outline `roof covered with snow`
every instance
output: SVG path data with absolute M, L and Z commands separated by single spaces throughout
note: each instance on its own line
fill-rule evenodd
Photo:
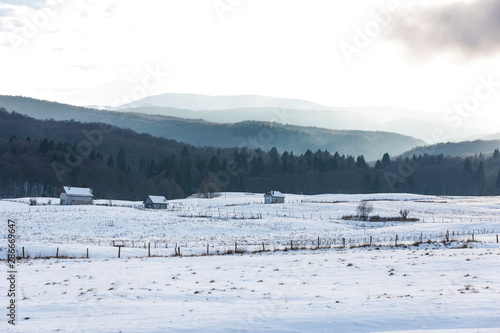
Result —
M 265 196 L 270 195 L 274 197 L 280 197 L 284 198 L 286 196 L 279 191 L 270 191 L 266 193 Z
M 150 195 L 149 194 L 148 199 L 150 199 L 153 204 L 165 204 L 167 203 L 167 199 L 163 196 L 156 196 Z
M 90 197 L 94 197 L 90 188 L 74 187 L 69 186 L 65 186 L 64 185 L 63 190 L 68 196 L 77 196 Z

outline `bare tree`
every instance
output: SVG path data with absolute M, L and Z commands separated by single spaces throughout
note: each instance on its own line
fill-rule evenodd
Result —
M 366 221 L 369 215 L 373 210 L 373 205 L 367 201 L 366 200 L 362 200 L 358 206 L 356 210 L 358 214 L 359 217 Z
M 402 219 L 406 220 L 408 218 L 410 211 L 408 210 L 404 210 L 402 208 L 399 212 L 400 215 Z

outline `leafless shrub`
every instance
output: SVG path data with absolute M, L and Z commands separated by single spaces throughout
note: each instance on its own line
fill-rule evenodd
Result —
M 405 209 L 401 209 L 399 212 L 400 215 L 402 219 L 407 220 L 405 219 L 409 219 L 408 218 L 410 211 Z
M 366 221 L 369 215 L 373 210 L 373 205 L 367 201 L 366 200 L 362 200 L 358 206 L 356 210 L 359 217 L 365 221 Z

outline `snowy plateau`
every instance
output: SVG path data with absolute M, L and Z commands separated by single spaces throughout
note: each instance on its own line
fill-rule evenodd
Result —
M 0 291 L 3 296 L 1 332 L 440 332 L 500 332 L 500 248 L 497 235 L 500 231 L 500 197 L 441 197 L 407 194 L 327 195 L 304 196 L 287 194 L 285 204 L 264 205 L 263 194 L 237 193 L 223 193 L 214 199 L 189 198 L 169 201 L 168 210 L 143 210 L 140 202 L 97 200 L 90 206 L 60 206 L 57 198 L 36 198 L 38 206 L 29 206 L 30 198 L 0 200 L 2 279 Z M 15 221 L 17 261 L 16 299 L 17 309 L 15 326 L 8 324 L 8 301 L 7 258 L 8 220 Z M 361 200 L 369 200 L 374 209 L 372 215 L 395 218 L 403 208 L 419 221 L 373 222 L 341 219 L 345 215 L 354 215 Z

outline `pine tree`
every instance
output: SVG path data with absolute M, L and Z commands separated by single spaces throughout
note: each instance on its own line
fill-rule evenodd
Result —
M 289 153 L 286 151 L 284 151 L 281 158 L 282 163 L 280 169 L 282 172 L 282 174 L 287 173 L 288 169 L 288 159 Z
M 337 170 L 339 166 L 339 162 L 340 156 L 338 153 L 339 152 L 335 152 L 334 156 L 333 154 L 332 165 L 332 170 Z
M 206 158 L 198 156 L 196 160 L 195 165 L 198 171 L 201 172 L 206 170 L 207 168 L 207 163 Z
M 251 170 L 251 176 L 254 177 L 262 175 L 262 174 L 264 170 L 264 163 L 262 158 L 263 157 L 259 155 L 257 158 L 253 157 L 250 164 Z
M 382 164 L 382 168 L 384 168 L 389 165 L 391 161 L 390 158 L 389 154 L 387 153 L 386 152 L 383 156 L 381 163 Z
M 464 170 L 469 172 L 472 171 L 472 164 L 469 158 L 466 158 L 464 164 Z
M 124 151 L 121 147 L 120 149 L 116 159 L 116 165 L 117 165 L 119 170 L 121 171 L 125 171 L 127 168 L 127 164 Z
M 371 193 L 372 187 L 371 180 L 371 176 L 369 168 L 366 168 L 366 173 L 364 177 L 365 185 L 365 191 L 369 193 L 370 191 Z
M 152 159 L 149 164 L 147 171 L 147 178 L 150 178 L 156 175 L 157 171 L 156 163 L 154 159 Z
M 237 167 L 240 171 L 245 172 L 248 170 L 248 155 L 247 150 L 246 148 L 242 148 L 241 152 L 238 153 L 238 152 L 236 149 L 234 154 L 235 162 L 237 163 Z
M 186 144 L 185 146 L 184 144 L 184 146 L 181 152 L 181 158 L 190 158 L 190 154 L 189 149 Z
M 140 172 L 145 172 L 146 168 L 146 162 L 144 157 L 141 157 L 138 168 L 139 173 Z
M 493 158 L 500 159 L 500 153 L 499 149 L 495 149 L 493 154 Z
M 359 155 L 361 156 L 358 156 L 356 161 L 356 165 L 358 168 L 365 169 L 367 168 L 367 164 L 363 155 Z
M 217 174 L 220 170 L 220 164 L 219 160 L 217 156 L 212 156 L 209 163 L 209 172 L 212 173 Z
M 41 153 L 47 153 L 49 150 L 49 141 L 46 139 L 44 139 L 40 145 L 38 152 Z
M 483 162 L 481 161 L 476 172 L 475 179 L 476 187 L 477 191 L 476 194 L 481 194 L 485 185 L 486 185 L 486 177 L 484 169 Z
M 113 168 L 115 165 L 113 157 L 110 155 L 107 161 L 106 165 L 109 167 Z
M 309 170 L 311 170 L 312 166 L 312 151 L 308 149 L 305 153 L 304 156 L 307 165 Z

